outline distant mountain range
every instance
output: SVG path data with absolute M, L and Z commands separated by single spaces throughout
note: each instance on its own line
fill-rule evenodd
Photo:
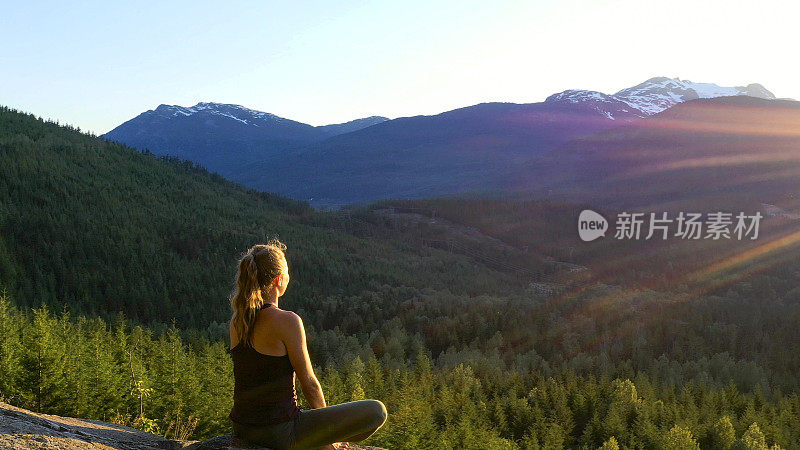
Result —
M 392 120 L 375 116 L 341 124 L 316 127 L 236 105 L 213 103 L 200 103 L 190 108 L 164 105 L 146 112 L 110 131 L 104 137 L 135 147 L 194 161 L 228 178 L 254 188 L 281 194 L 320 205 L 332 205 L 388 198 L 420 198 L 452 193 L 506 191 L 510 186 L 517 187 L 524 176 L 519 169 L 529 167 L 548 152 L 569 142 L 632 123 L 687 101 L 725 96 L 745 96 L 773 100 L 775 96 L 758 83 L 742 87 L 724 87 L 674 78 L 656 77 L 612 95 L 586 90 L 569 90 L 552 95 L 543 102 L 530 104 L 485 103 L 428 116 L 405 117 Z

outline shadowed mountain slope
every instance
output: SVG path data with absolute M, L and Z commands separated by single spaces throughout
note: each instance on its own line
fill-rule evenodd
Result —
M 541 189 L 554 198 L 593 201 L 619 207 L 644 206 L 658 204 L 716 204 L 720 206 L 759 202 L 771 203 L 778 202 L 791 209 L 797 206 L 797 198 L 800 194 L 800 102 L 781 100 L 766 100 L 749 97 L 724 97 L 713 99 L 699 99 L 681 104 L 659 114 L 613 130 L 570 142 L 527 164 L 510 183 L 511 187 Z

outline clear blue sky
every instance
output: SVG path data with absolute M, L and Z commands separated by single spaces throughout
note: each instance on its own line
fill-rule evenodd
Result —
M 537 1 L 421 1 L 215 2 L 164 0 L 128 2 L 71 2 L 3 1 L 0 13 L 0 103 L 100 134 L 161 103 L 189 106 L 201 101 L 235 103 L 315 125 L 340 122 L 371 115 L 396 117 L 440 112 L 485 101 L 537 102 L 557 91 L 578 87 L 611 93 L 658 75 L 730 86 L 759 82 L 780 97 L 800 98 L 800 66 L 796 60 L 799 9 L 793 2 L 679 1 L 668 2 L 587 0 Z

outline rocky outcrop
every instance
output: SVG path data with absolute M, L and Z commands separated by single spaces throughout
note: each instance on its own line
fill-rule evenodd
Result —
M 208 450 L 237 449 L 254 449 L 233 436 L 219 436 L 203 441 L 182 441 L 172 440 L 122 425 L 95 420 L 66 417 L 37 413 L 0 402 L 0 448 L 29 449 L 45 449 L 56 448 L 65 450 L 96 449 L 150 450 L 155 449 L 169 450 L 176 449 Z M 377 448 L 350 444 L 350 449 L 377 449 Z

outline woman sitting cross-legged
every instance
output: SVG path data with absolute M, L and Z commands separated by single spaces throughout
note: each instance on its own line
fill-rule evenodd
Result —
M 280 309 L 277 301 L 285 293 L 289 280 L 288 267 L 284 252 L 286 246 L 275 238 L 271 243 L 255 245 L 240 259 L 235 287 L 230 299 L 233 313 L 230 325 L 231 348 L 229 352 L 233 361 L 234 380 L 233 407 L 229 415 L 234 432 L 239 438 L 249 443 L 276 449 L 338 449 L 341 442 L 356 442 L 367 438 L 383 425 L 387 417 L 386 407 L 379 400 L 360 400 L 327 407 L 321 387 L 314 373 L 307 349 L 305 332 L 301 318 L 293 312 Z M 305 398 L 313 409 L 307 410 L 299 408 L 295 387 L 295 377 L 299 380 Z

